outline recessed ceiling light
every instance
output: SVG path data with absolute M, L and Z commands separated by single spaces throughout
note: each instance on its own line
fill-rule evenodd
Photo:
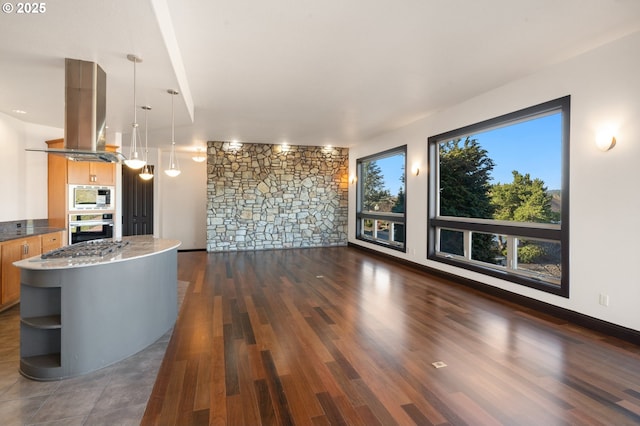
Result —
M 233 141 L 229 143 L 229 149 L 237 151 L 238 150 L 241 148 L 242 148 L 242 143 L 237 140 L 233 140 Z
M 18 114 L 26 114 L 27 112 L 23 110 L 17 109 L 13 109 L 12 112 Z

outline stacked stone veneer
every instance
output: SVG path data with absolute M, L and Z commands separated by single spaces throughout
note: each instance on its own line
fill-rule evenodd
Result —
M 235 150 L 229 142 L 208 142 L 207 163 L 207 248 L 208 252 L 347 245 L 348 169 L 348 149 L 302 146 L 288 146 L 286 150 L 279 145 L 245 143 Z

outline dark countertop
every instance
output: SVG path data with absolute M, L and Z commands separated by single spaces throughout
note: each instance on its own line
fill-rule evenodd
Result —
M 65 230 L 65 228 L 61 228 L 45 226 L 40 226 L 36 227 L 26 227 L 18 228 L 13 231 L 8 231 L 0 229 L 0 243 L 21 238 L 33 236 L 46 234 Z

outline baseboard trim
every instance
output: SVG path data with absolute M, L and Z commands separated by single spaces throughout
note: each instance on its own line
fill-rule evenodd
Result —
M 430 275 L 455 282 L 509 302 L 517 304 L 544 314 L 552 316 L 609 336 L 640 346 L 640 331 L 618 325 L 596 318 L 511 292 L 483 283 L 423 265 L 404 259 L 399 258 L 349 241 L 348 246 L 411 268 Z

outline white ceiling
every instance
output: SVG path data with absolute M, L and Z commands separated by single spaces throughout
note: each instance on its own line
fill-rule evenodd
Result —
M 150 146 L 164 147 L 170 144 L 171 97 L 166 89 L 178 89 L 182 94 L 176 98 L 176 144 L 186 150 L 210 140 L 236 140 L 253 142 L 348 146 L 512 81 L 536 70 L 640 30 L 640 0 L 369 0 L 60 0 L 46 3 L 46 12 L 38 15 L 0 13 L 0 111 L 32 123 L 64 127 L 64 57 L 97 62 L 107 73 L 107 119 L 110 132 L 128 134 L 133 118 L 133 64 L 125 58 L 130 52 L 144 59 L 137 67 L 137 104 L 153 107 L 149 116 Z M 15 108 L 28 112 L 22 116 L 13 112 Z M 139 109 L 138 123 L 145 122 Z

